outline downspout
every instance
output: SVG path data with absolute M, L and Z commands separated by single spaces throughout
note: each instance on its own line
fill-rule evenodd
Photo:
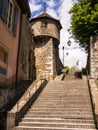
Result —
M 19 58 L 20 46 L 21 33 L 21 29 L 22 21 L 22 13 L 21 11 L 20 20 L 20 25 L 19 36 L 19 40 L 17 53 L 16 66 L 16 71 L 15 84 L 15 88 L 17 88 L 18 78 L 18 70 Z

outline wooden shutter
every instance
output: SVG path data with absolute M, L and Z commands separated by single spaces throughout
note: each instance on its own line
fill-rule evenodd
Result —
M 1 15 L 1 17 L 6 23 L 7 19 L 8 11 L 9 4 L 9 0 L 2 0 Z
M 11 27 L 12 19 L 12 4 L 13 3 L 9 2 L 9 6 L 8 13 L 7 23 L 6 23 L 10 30 Z
M 2 2 L 4 0 L 0 0 L 0 14 L 1 16 L 1 12 Z
M 13 26 L 12 24 L 13 28 L 12 26 L 13 30 L 14 35 L 16 35 L 17 25 L 18 13 L 18 9 L 15 5 L 14 13 L 13 22 Z

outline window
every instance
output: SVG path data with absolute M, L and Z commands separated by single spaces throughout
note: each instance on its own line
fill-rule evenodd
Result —
M 47 22 L 42 22 L 42 24 L 41 28 L 47 28 Z
M 2 47 L 0 45 L 0 74 L 6 75 L 7 69 L 7 64 L 8 54 L 6 50 Z
M 7 63 L 7 52 L 6 52 L 2 49 L 0 49 L 0 60 L 4 62 L 5 63 Z
M 9 4 L 9 0 L 0 0 L 0 15 L 1 17 L 4 21 L 6 24 L 8 12 Z
M 12 0 L 0 0 L 0 16 L 6 24 L 10 30 L 14 35 L 16 35 L 17 23 L 18 14 L 18 10 L 16 6 Z

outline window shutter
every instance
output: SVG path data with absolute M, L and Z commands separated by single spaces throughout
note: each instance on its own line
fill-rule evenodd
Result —
M 17 25 L 18 14 L 18 10 L 16 6 L 15 7 L 14 11 L 13 24 L 13 31 L 14 35 L 16 35 Z
M 11 24 L 12 18 L 11 20 L 12 14 L 12 4 L 13 3 L 9 2 L 9 6 L 8 13 L 7 22 L 6 23 L 10 30 L 11 26 Z
M 2 19 L 6 22 L 7 20 L 8 10 L 9 4 L 9 0 L 3 0 L 2 2 L 1 15 Z
M 18 9 L 15 5 L 14 10 L 13 21 L 12 30 L 14 35 L 16 35 L 17 25 L 18 13 Z
M 0 0 L 0 14 L 1 16 L 1 12 L 2 2 L 4 0 Z

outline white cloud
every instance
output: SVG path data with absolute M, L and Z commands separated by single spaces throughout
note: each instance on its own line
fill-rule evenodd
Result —
M 70 36 L 67 30 L 68 30 L 68 29 L 70 25 L 70 14 L 68 13 L 70 9 L 72 6 L 72 0 L 68 0 L 64 1 L 66 0 L 61 0 L 61 5 L 59 9 L 59 15 L 60 19 L 63 29 L 61 31 L 61 46 L 62 44 L 66 46 L 65 43 L 66 45 L 69 36 Z
M 36 4 L 36 1 L 34 0 L 30 0 L 29 4 L 31 12 L 32 13 L 41 9 L 42 7 L 42 5 L 40 4 Z
M 48 0 L 47 3 L 47 5 L 51 8 L 53 8 L 54 7 L 56 3 L 55 4 L 54 0 Z
M 57 18 L 58 17 L 56 11 L 55 13 L 54 9 L 48 8 L 47 9 L 48 14 L 52 16 L 52 17 Z M 51 14 L 52 14 L 53 15 L 51 15 Z
M 47 7 L 46 12 L 47 10 L 47 13 L 51 15 L 53 17 L 57 19 L 58 17 L 56 10 L 55 11 L 54 7 L 56 4 L 54 0 L 48 0 L 46 3 Z

